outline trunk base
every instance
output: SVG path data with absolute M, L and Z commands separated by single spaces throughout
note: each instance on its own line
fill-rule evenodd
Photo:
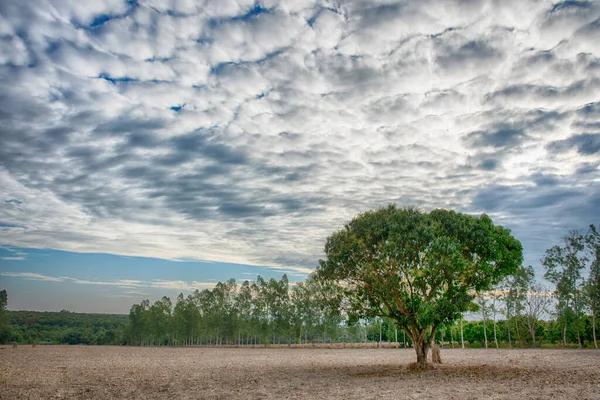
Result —
M 413 373 L 418 373 L 435 369 L 435 368 L 432 364 L 428 362 L 424 363 L 420 363 L 416 362 L 418 363 L 412 363 L 408 365 L 407 370 L 408 372 Z

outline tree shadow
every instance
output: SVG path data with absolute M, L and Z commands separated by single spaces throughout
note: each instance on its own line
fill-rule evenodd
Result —
M 525 378 L 537 372 L 539 372 L 540 368 L 527 368 L 519 366 L 508 365 L 504 366 L 481 364 L 464 365 L 450 364 L 432 365 L 425 369 L 412 367 L 415 364 L 389 364 L 385 365 L 358 367 L 348 371 L 348 374 L 352 376 L 377 377 L 411 378 L 417 376 L 431 378 L 440 377 L 446 379 L 463 379 L 492 380 L 496 381 L 501 380 L 511 380 Z

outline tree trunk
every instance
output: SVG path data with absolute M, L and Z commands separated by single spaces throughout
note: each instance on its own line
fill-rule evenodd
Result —
M 309 329 L 305 328 L 305 337 L 304 344 L 307 344 L 308 343 L 307 334 L 308 330 Z
M 574 304 L 575 306 L 575 318 L 577 330 L 578 346 L 581 350 L 582 346 L 582 343 L 580 331 L 579 320 L 579 313 L 577 300 L 577 296 L 575 296 Z
M 595 313 L 592 313 L 592 319 L 593 337 L 595 349 L 598 349 L 598 346 L 596 332 L 596 326 Z
M 487 332 L 486 325 L 486 314 L 487 316 L 486 309 L 486 302 L 485 298 L 482 294 L 481 297 L 478 297 L 478 303 L 480 300 L 482 306 L 481 310 L 481 314 L 483 319 L 483 325 L 484 341 L 484 345 L 487 350 L 488 346 Z
M 510 317 L 508 317 L 507 320 L 508 340 L 509 348 L 512 348 L 511 333 L 510 321 Z
M 417 365 L 424 366 L 428 364 L 428 360 L 427 359 L 430 348 L 430 344 L 424 340 L 411 338 L 413 341 L 415 350 L 417 357 Z
M 395 329 L 395 343 L 396 341 L 395 347 L 397 348 L 399 347 L 398 338 L 398 331 L 396 326 Z M 594 331 L 594 336 L 595 334 L 595 329 Z
M 486 327 L 486 319 L 484 316 L 483 322 L 484 332 L 484 337 L 485 347 L 487 350 L 488 346 L 487 332 Z
M 493 327 L 494 331 L 494 341 L 497 349 L 499 348 L 499 344 L 497 338 L 497 329 L 495 317 L 494 315 Z
M 463 349 L 465 348 L 464 343 L 463 325 L 463 320 L 461 316 L 460 324 L 461 332 L 461 345 Z
M 566 323 L 563 329 L 563 347 L 566 348 L 567 346 L 566 336 L 567 330 Z

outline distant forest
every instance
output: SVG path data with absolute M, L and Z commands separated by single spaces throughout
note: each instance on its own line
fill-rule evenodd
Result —
M 123 343 L 123 334 L 128 322 L 128 315 L 110 314 L 91 314 L 75 313 L 66 311 L 56 312 L 7 311 L 10 322 L 9 333 L 5 341 L 26 344 L 34 343 L 41 344 L 84 344 L 115 345 Z
M 129 315 L 107 314 L 85 314 L 66 311 L 53 312 L 5 311 L 9 324 L 4 326 L 4 342 L 52 344 L 188 346 L 193 345 L 213 346 L 328 343 L 398 342 L 399 347 L 411 346 L 410 339 L 397 329 L 392 320 L 373 318 L 350 322 L 339 313 L 335 296 L 312 280 L 291 286 L 285 274 L 280 280 L 265 280 L 260 277 L 254 282 L 237 283 L 233 280 L 218 284 L 211 290 L 196 291 L 186 297 L 181 293 L 174 303 L 166 296 L 152 304 L 147 300 L 132 306 Z M 449 347 L 481 347 L 532 347 L 533 339 L 526 310 L 506 320 L 506 305 L 501 295 L 491 295 L 479 298 L 480 309 L 468 315 L 467 319 L 447 325 L 437 333 L 438 341 Z M 563 325 L 559 319 L 540 319 L 535 321 L 536 346 L 563 347 Z M 583 313 L 577 322 L 573 319 L 567 329 L 567 347 L 593 347 L 592 317 Z

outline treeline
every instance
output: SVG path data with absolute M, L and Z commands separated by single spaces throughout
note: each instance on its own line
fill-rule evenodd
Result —
M 11 324 L 6 327 L 3 343 L 16 342 L 22 344 L 65 344 L 110 345 L 143 344 L 132 341 L 130 315 L 96 314 L 83 314 L 64 311 L 54 312 L 7 311 L 6 315 Z M 396 330 L 393 320 L 372 319 L 359 321 L 350 327 L 343 321 L 338 324 L 315 325 L 313 331 L 306 330 L 301 338 L 270 338 L 268 342 L 258 337 L 244 336 L 242 340 L 217 340 L 208 338 L 208 342 L 201 340 L 188 340 L 184 337 L 177 342 L 171 341 L 167 334 L 161 341 L 153 342 L 149 335 L 143 345 L 223 345 L 281 343 L 359 343 L 398 342 L 398 347 L 411 347 L 410 339 L 401 332 Z M 494 321 L 491 317 L 492 311 L 488 309 L 490 317 L 484 325 L 484 320 L 463 320 L 446 326 L 437 332 L 437 341 L 447 347 L 461 347 L 463 343 L 467 347 L 485 347 L 487 337 L 488 347 L 495 348 L 497 340 L 498 347 L 533 347 L 532 337 L 529 333 L 526 322 L 520 317 L 514 317 L 509 321 L 502 319 Z M 535 325 L 537 345 L 557 347 L 563 345 L 562 327 L 557 319 L 538 320 Z M 584 347 L 593 346 L 592 319 L 590 315 L 582 315 L 580 329 Z M 578 340 L 575 327 L 571 326 L 567 331 L 567 346 L 578 347 Z M 141 316 L 149 326 L 155 324 L 149 311 L 151 305 Z M 195 329 L 199 332 L 211 330 L 204 325 L 208 320 L 198 320 Z M 165 328 L 171 326 L 175 323 L 173 308 L 170 317 L 164 323 Z M 467 318 L 482 318 L 480 311 Z
M 306 282 L 290 285 L 285 274 L 281 280 L 258 278 L 256 282 L 246 281 L 239 286 L 234 280 L 219 284 L 212 290 L 197 291 L 186 297 L 180 295 L 174 304 L 166 297 L 152 304 L 147 300 L 131 308 L 125 339 L 129 345 L 217 345 L 242 344 L 356 342 L 371 340 L 373 327 L 379 326 L 379 341 L 400 341 L 397 328 L 392 320 L 350 320 L 344 312 L 346 301 L 336 289 L 324 285 L 311 276 Z M 544 277 L 556 285 L 553 292 L 536 281 L 533 268 L 522 266 L 512 275 L 502 280 L 490 291 L 474 293 L 476 302 L 466 319 L 480 319 L 479 323 L 460 321 L 460 342 L 484 346 L 538 346 L 544 343 L 555 344 L 561 341 L 563 347 L 573 344 L 581 348 L 590 345 L 598 348 L 596 335 L 597 327 L 596 316 L 600 306 L 600 234 L 593 224 L 587 232 L 573 231 L 563 239 L 563 243 L 549 248 L 541 261 L 545 271 Z M 437 329 L 436 338 L 441 343 L 456 343 L 458 338 L 458 322 Z M 405 335 L 401 331 L 402 343 L 406 343 Z
M 239 284 L 234 280 L 218 283 L 213 289 L 197 290 L 187 296 L 180 294 L 174 302 L 167 296 L 153 303 L 148 300 L 132 305 L 129 315 L 100 315 L 96 314 L 13 312 L 6 311 L 7 291 L 0 291 L 0 342 L 40 343 L 156 345 L 184 346 L 195 345 L 247 345 L 372 342 L 397 342 L 410 346 L 410 341 L 392 320 L 382 319 L 351 320 L 344 311 L 347 302 L 336 288 L 324 285 L 312 276 L 304 282 L 291 285 L 285 274 L 280 280 L 259 278 Z M 537 281 L 532 266 L 521 267 L 512 275 L 503 280 L 490 291 L 477 293 L 472 310 L 460 320 L 439 328 L 436 332 L 437 341 L 446 345 L 497 347 L 555 345 L 597 348 L 597 317 L 600 305 L 600 233 L 592 224 L 586 234 L 575 230 L 565 237 L 562 244 L 549 248 L 541 262 L 545 270 L 544 277 L 556 286 L 552 292 Z
M 132 306 L 129 316 L 129 324 L 125 332 L 126 343 L 134 345 L 218 345 L 241 344 L 303 343 L 316 341 L 327 342 L 338 340 L 340 336 L 342 319 L 339 310 L 339 299 L 336 292 L 310 279 L 306 282 L 290 285 L 287 276 L 283 275 L 281 280 L 266 280 L 259 276 L 256 282 L 245 281 L 240 286 L 233 279 L 224 283 L 220 282 L 211 290 L 196 291 L 186 297 L 180 294 L 174 305 L 169 297 L 164 297 L 152 304 L 147 300 Z
M 54 312 L 8 311 L 8 316 L 10 323 L 10 328 L 6 337 L 5 341 L 26 344 L 34 343 L 41 344 L 64 344 L 119 345 L 124 344 L 124 334 L 128 321 L 127 315 L 109 314 L 91 314 L 75 313 L 66 311 Z
M 206 345 L 210 346 L 231 345 L 304 344 L 317 343 L 398 342 L 400 347 L 411 345 L 409 338 L 397 328 L 393 320 L 376 318 L 350 321 L 345 317 L 340 304 L 343 300 L 332 290 L 311 279 L 291 286 L 285 274 L 281 280 L 258 278 L 256 282 L 246 281 L 240 285 L 233 280 L 218 284 L 211 290 L 196 291 L 186 297 L 180 294 L 175 304 L 166 296 L 152 304 L 147 300 L 132 306 L 129 316 L 129 323 L 125 331 L 125 343 L 132 345 Z M 528 347 L 544 345 L 593 346 L 593 317 L 582 312 L 577 320 L 571 319 L 564 336 L 564 321 L 555 312 L 556 299 L 536 283 L 532 267 L 519 269 L 517 274 L 502 282 L 492 291 L 480 294 L 476 299 L 477 307 L 463 319 L 438 329 L 436 336 L 438 342 L 450 347 L 485 347 Z

